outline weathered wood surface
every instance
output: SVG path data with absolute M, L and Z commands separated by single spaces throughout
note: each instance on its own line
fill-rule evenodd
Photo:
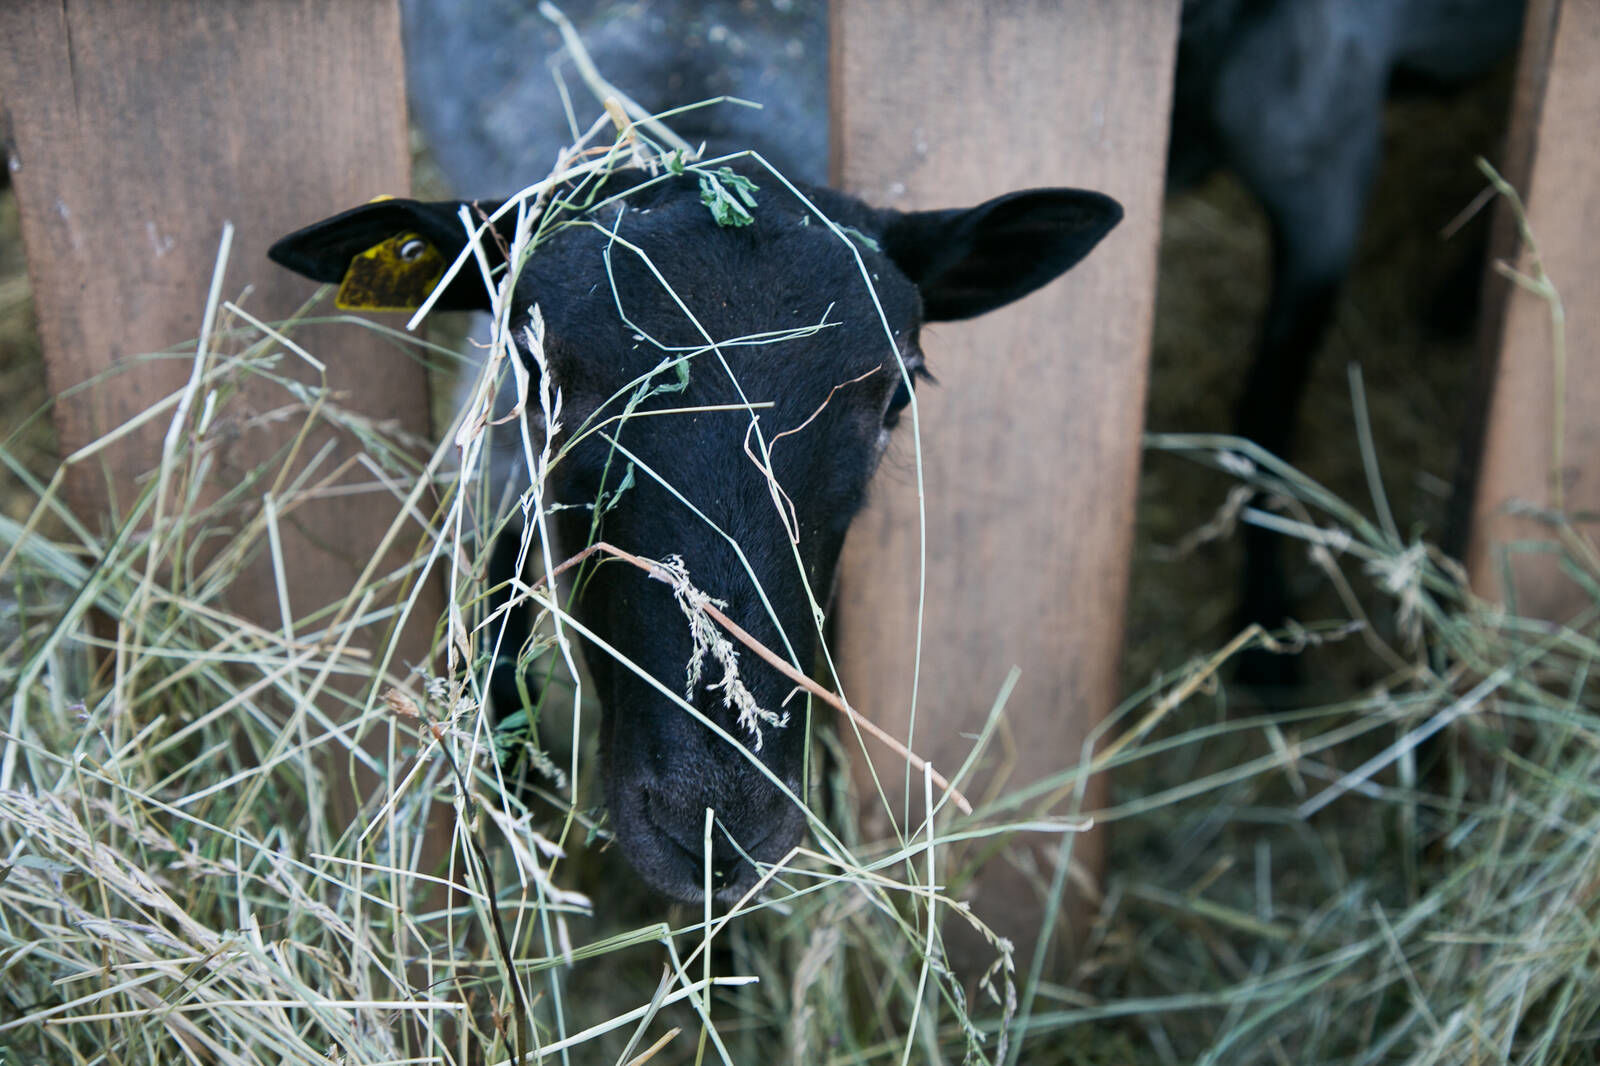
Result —
M 1505 300 L 1492 385 L 1468 558 L 1475 589 L 1491 599 L 1512 601 L 1521 613 L 1561 622 L 1592 602 L 1585 592 L 1557 569 L 1552 555 L 1506 549 L 1513 541 L 1550 539 L 1549 525 L 1510 510 L 1523 504 L 1547 511 L 1560 507 L 1574 519 L 1571 530 L 1595 552 L 1596 526 L 1592 516 L 1600 511 L 1600 299 L 1600 241 L 1600 167 L 1595 166 L 1594 139 L 1600 128 L 1600 4 L 1538 0 L 1531 5 L 1513 118 L 1511 176 L 1518 177 L 1542 266 L 1561 297 L 1565 315 L 1565 384 L 1558 396 L 1556 335 L 1548 301 L 1510 282 L 1500 282 Z M 1524 274 L 1533 269 L 1530 250 L 1521 248 L 1515 262 Z M 1557 459 L 1557 431 L 1564 422 Z
M 1178 1 L 960 4 L 923 0 L 834 0 L 832 8 L 834 167 L 842 187 L 875 203 L 907 209 L 959 206 L 1023 186 L 1072 185 L 1104 191 L 1123 202 L 1127 218 L 1083 264 L 1022 303 L 977 321 L 929 327 L 922 343 L 939 386 L 919 390 L 927 509 L 927 578 L 920 685 L 914 734 L 909 723 L 918 602 L 919 525 L 912 434 L 903 427 L 873 486 L 873 499 L 849 536 L 841 572 L 836 647 L 847 698 L 946 772 L 958 768 L 1013 664 L 1022 669 L 995 755 L 965 789 L 977 800 L 1075 766 L 1084 738 L 1115 702 L 1140 450 Z M 1059 839 L 1020 839 L 961 894 L 978 899 L 977 912 L 1026 948 L 1038 927 L 1039 903 L 1017 866 L 1033 866 L 1048 883 Z M 1094 833 L 1076 841 L 1074 861 L 1097 874 L 1102 845 Z M 874 752 L 897 808 L 904 775 Z M 1097 784 L 1087 799 L 1092 809 L 1104 794 Z
M 135 360 L 197 337 L 225 220 L 237 227 L 222 293 L 230 299 L 253 286 L 242 306 L 264 320 L 282 319 L 299 307 L 314 287 L 267 262 L 264 249 L 279 235 L 380 193 L 403 194 L 409 189 L 409 158 L 398 12 L 395 0 L 96 0 L 68 5 L 50 0 L 8 0 L 0 8 L 0 119 L 19 205 L 38 320 L 63 455 L 70 454 L 182 386 L 192 370 L 190 359 Z M 369 494 L 307 503 L 282 523 L 290 605 L 298 617 L 344 597 L 373 554 L 394 513 Z M 346 393 L 349 406 L 422 435 L 429 431 L 424 371 L 394 349 L 349 326 L 302 330 L 296 338 L 327 362 L 329 385 Z M 135 495 L 134 476 L 156 467 L 168 420 L 158 419 L 95 461 L 74 467 L 66 487 L 70 502 L 91 528 L 128 508 Z M 300 429 L 298 418 L 272 424 L 242 420 L 238 438 L 218 454 L 220 486 L 273 457 Z M 229 606 L 276 630 L 280 619 L 269 564 L 262 559 L 236 587 Z M 250 384 L 238 409 L 260 412 L 283 405 L 282 390 Z M 418 626 L 399 650 L 404 660 L 426 662 L 429 635 Z M 134 367 L 84 391 L 67 392 L 112 368 Z M 341 439 L 325 470 L 354 453 L 357 442 Z M 311 368 L 286 358 L 281 370 L 314 383 Z M 431 592 L 417 614 L 431 624 L 442 602 Z M 357 466 L 346 481 L 371 479 Z M 303 447 L 301 466 L 321 442 Z

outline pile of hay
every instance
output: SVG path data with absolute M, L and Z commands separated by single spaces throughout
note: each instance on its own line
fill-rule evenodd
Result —
M 1471 599 L 1451 566 L 1401 527 L 1372 520 L 1340 493 L 1225 440 L 1156 436 L 1163 463 L 1206 465 L 1217 490 L 1265 480 L 1292 500 L 1284 529 L 1374 623 L 1358 630 L 1332 614 L 1300 639 L 1336 642 L 1364 686 L 1336 702 L 1273 712 L 1244 707 L 1221 681 L 1226 658 L 1174 628 L 1097 745 L 1093 769 L 1112 772 L 1110 870 L 1081 959 L 1071 974 L 1016 973 L 1000 963 L 990 974 L 945 972 L 928 920 L 962 921 L 937 886 L 961 881 L 960 838 L 996 834 L 996 817 L 951 812 L 901 841 L 862 841 L 847 772 L 825 772 L 812 798 L 828 824 L 758 898 L 729 915 L 670 909 L 626 891 L 585 763 L 558 769 L 525 746 L 527 720 L 494 728 L 479 700 L 482 632 L 440 626 L 466 649 L 439 677 L 384 661 L 370 639 L 438 549 L 457 569 L 452 608 L 474 619 L 485 554 L 449 520 L 468 494 L 445 449 L 421 457 L 320 390 L 284 387 L 282 413 L 361 439 L 376 469 L 423 484 L 431 536 L 402 567 L 348 593 L 352 610 L 294 620 L 292 640 L 223 607 L 247 560 L 273 556 L 272 519 L 254 503 L 203 492 L 207 453 L 237 380 L 272 378 L 284 344 L 223 309 L 193 388 L 219 400 L 185 409 L 180 451 L 142 489 L 166 502 L 104 535 L 64 509 L 52 470 L 14 433 L 0 447 L 13 480 L 0 521 L 0 715 L 0 1041 L 7 1062 L 537 1062 L 906 1063 L 1561 1063 L 1593 1060 L 1600 1003 L 1600 718 L 1591 673 L 1600 605 L 1566 629 L 1511 617 Z M 519 751 L 538 787 L 522 801 L 501 786 L 499 753 Z M 234 528 L 226 551 L 190 555 L 198 534 Z M 1084 770 L 1066 760 L 1052 784 L 1068 788 Z M 566 714 L 572 689 L 551 686 Z M 1600 587 L 1577 559 L 1575 579 Z

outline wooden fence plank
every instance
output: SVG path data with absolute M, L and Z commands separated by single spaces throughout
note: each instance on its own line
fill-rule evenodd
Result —
M 264 249 L 279 235 L 380 193 L 405 194 L 409 187 L 409 158 L 397 0 L 97 0 L 69 5 L 48 0 L 9 0 L 0 11 L 0 122 L 19 205 L 46 366 L 64 456 L 97 438 L 184 384 L 191 370 L 187 359 L 144 361 L 106 383 L 68 394 L 105 371 L 196 337 L 225 219 L 237 227 L 223 293 L 230 298 L 252 285 L 244 306 L 262 320 L 284 319 L 314 287 L 267 262 Z M 299 616 L 344 597 L 388 526 L 393 511 L 364 496 L 315 502 L 299 509 L 283 528 L 291 605 Z M 328 381 L 357 410 L 424 436 L 429 432 L 424 370 L 389 346 L 351 327 L 318 327 L 296 336 L 328 363 Z M 167 422 L 159 419 L 93 465 L 74 467 L 67 485 L 69 500 L 89 525 L 130 505 L 135 476 L 156 467 Z M 252 427 L 219 454 L 221 484 L 270 458 L 296 435 L 298 419 Z M 269 565 L 262 559 L 236 589 L 230 606 L 276 629 L 280 620 Z M 243 409 L 259 411 L 283 404 L 282 390 L 252 383 L 245 388 Z M 399 652 L 409 662 L 427 662 L 430 633 L 417 626 Z M 432 622 L 443 604 L 436 590 L 425 596 L 417 616 Z M 282 372 L 315 382 L 311 368 L 285 359 Z M 355 442 L 341 439 L 328 468 L 356 451 Z
M 922 343 L 940 386 L 920 390 L 927 503 L 927 587 L 919 702 L 912 746 L 946 771 L 957 767 L 1014 663 L 1022 674 L 1008 707 L 1008 734 L 1000 743 L 1012 788 L 1076 764 L 1085 735 L 1115 702 L 1140 448 L 1178 4 L 1025 0 L 987 5 L 922 0 L 835 0 L 832 9 L 834 165 L 841 186 L 876 203 L 902 208 L 956 207 L 1023 186 L 1074 185 L 1106 192 L 1123 202 L 1127 218 L 1081 266 L 1015 307 L 974 322 L 929 327 Z M 919 539 L 914 460 L 904 429 L 873 486 L 874 497 L 851 531 L 841 574 L 836 640 L 846 695 L 898 736 L 907 737 L 917 625 Z M 1025 947 L 1038 928 L 1039 902 L 1021 873 L 993 862 L 963 895 L 980 898 L 976 910 Z M 1019 841 L 1008 857 L 1049 877 L 1058 839 Z M 1103 848 L 1093 833 L 1076 841 L 1075 861 L 1097 872 Z M 966 788 L 978 798 L 1002 783 L 992 764 Z M 900 797 L 902 776 L 885 777 L 889 796 Z
M 1595 167 L 1592 142 L 1600 124 L 1600 4 L 1541 0 L 1530 9 L 1530 47 L 1524 49 L 1524 63 L 1538 63 L 1545 48 L 1549 49 L 1543 93 L 1519 93 L 1512 140 L 1532 160 L 1522 192 L 1543 268 L 1561 295 L 1565 313 L 1565 393 L 1557 395 L 1557 352 L 1550 303 L 1530 291 L 1508 284 L 1467 560 L 1476 591 L 1495 600 L 1513 599 L 1520 613 L 1564 621 L 1593 600 L 1554 565 L 1554 556 L 1504 549 L 1512 541 L 1549 539 L 1549 527 L 1533 518 L 1508 512 L 1515 501 L 1574 516 L 1572 530 L 1595 554 L 1595 514 L 1600 511 L 1600 303 L 1594 297 L 1600 273 L 1600 170 Z M 1556 33 L 1553 45 L 1539 43 L 1553 15 Z M 1525 273 L 1531 269 L 1530 252 L 1522 248 L 1516 265 Z M 1518 82 L 1538 81 L 1525 69 Z M 1556 434 L 1564 417 L 1558 460 Z

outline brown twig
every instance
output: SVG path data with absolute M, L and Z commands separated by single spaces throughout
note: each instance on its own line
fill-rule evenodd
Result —
M 743 447 L 746 454 L 762 474 L 792 543 L 798 544 L 800 534 L 797 514 L 792 501 L 779 484 L 770 465 L 772 450 L 776 443 L 784 437 L 801 432 L 823 412 L 839 389 L 857 383 L 878 372 L 882 367 L 874 367 L 857 377 L 835 385 L 814 412 L 799 425 L 779 433 L 766 444 L 767 463 L 763 463 L 756 455 L 750 446 L 750 438 L 757 425 L 757 420 L 752 418 L 746 430 Z
M 974 808 L 964 795 L 926 761 L 852 707 L 840 697 L 801 672 L 747 632 L 712 603 L 705 603 L 704 611 L 733 637 L 794 683 L 847 716 L 862 730 L 887 746 L 917 771 L 927 773 L 935 786 L 948 795 L 957 808 L 970 816 Z M 600 552 L 632 564 L 658 580 L 670 583 L 670 579 L 658 564 L 602 541 L 593 544 L 565 560 L 534 584 L 535 588 Z

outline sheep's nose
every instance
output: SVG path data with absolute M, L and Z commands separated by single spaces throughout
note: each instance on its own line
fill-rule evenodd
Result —
M 708 865 L 713 895 L 744 885 L 755 878 L 755 869 L 744 856 L 762 858 L 761 849 L 783 823 L 782 796 L 776 789 L 767 789 L 772 795 L 754 803 L 717 802 L 713 797 L 703 796 L 687 801 L 670 799 L 652 788 L 647 794 L 646 814 L 653 828 L 690 861 L 703 885 Z M 709 863 L 705 851 L 708 808 L 714 813 Z
M 710 865 L 710 886 L 713 894 L 740 882 L 746 861 L 731 845 L 724 835 L 721 840 L 714 840 Z

